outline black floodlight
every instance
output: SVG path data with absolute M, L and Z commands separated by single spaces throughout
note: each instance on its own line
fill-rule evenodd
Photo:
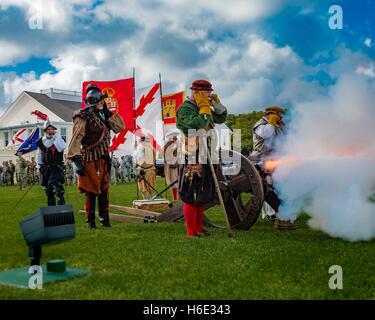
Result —
M 31 260 L 31 265 L 40 265 L 41 251 L 41 245 L 54 242 L 58 242 L 73 239 L 75 236 L 75 224 L 73 207 L 70 205 L 57 205 L 59 206 L 54 206 L 39 208 L 36 212 L 25 218 L 20 223 L 20 227 L 26 242 L 29 247 L 29 257 Z

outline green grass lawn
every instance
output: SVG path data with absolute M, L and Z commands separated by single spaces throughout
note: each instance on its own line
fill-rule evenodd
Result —
M 271 225 L 260 220 L 248 231 L 235 232 L 235 238 L 229 238 L 225 230 L 211 229 L 211 237 L 196 239 L 186 239 L 184 222 L 151 224 L 112 222 L 113 228 L 89 231 L 85 224 L 85 218 L 77 212 L 83 207 L 84 196 L 78 193 L 75 187 L 69 187 L 67 198 L 76 210 L 76 239 L 62 243 L 43 246 L 42 262 L 57 258 L 65 259 L 68 267 L 87 269 L 91 270 L 91 275 L 64 282 L 44 285 L 43 290 L 17 289 L 0 285 L 0 299 L 375 299 L 375 277 L 374 266 L 375 241 L 354 243 L 330 237 L 320 232 L 310 230 L 306 224 L 307 217 L 302 218 L 300 229 L 293 231 L 278 231 Z M 14 205 L 23 193 L 15 187 L 0 187 L 0 271 L 28 265 L 27 248 L 18 225 L 19 221 L 45 204 L 45 197 L 41 188 L 35 185 L 15 210 Z M 130 206 L 136 195 L 135 184 L 114 185 L 111 189 L 111 203 Z M 329 275 L 328 270 L 331 265 L 340 265 L 343 269 L 343 290 L 331 290 L 328 286 Z M 208 211 L 208 216 L 216 222 L 223 221 L 220 208 L 216 207 Z M 164 186 L 164 181 L 158 179 L 158 190 Z

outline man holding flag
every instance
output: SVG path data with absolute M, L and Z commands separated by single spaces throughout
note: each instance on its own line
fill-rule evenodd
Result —
M 100 223 L 104 227 L 110 227 L 109 218 L 109 178 L 111 167 L 111 159 L 109 155 L 109 148 L 111 140 L 110 131 L 118 133 L 126 128 L 121 115 L 112 113 L 107 106 L 105 100 L 106 97 L 98 86 L 94 84 L 90 84 L 86 88 L 85 108 L 81 110 L 73 116 L 74 125 L 72 138 L 68 149 L 67 158 L 72 160 L 77 168 L 76 173 L 79 175 L 78 180 L 78 188 L 80 192 L 86 193 L 86 208 L 87 224 L 90 229 L 96 229 L 95 218 L 95 208 L 96 198 L 98 198 Z
M 47 196 L 47 202 L 48 206 L 52 206 L 56 205 L 55 195 L 58 199 L 58 205 L 65 205 L 64 192 L 64 186 L 65 180 L 63 160 L 63 153 L 66 147 L 66 143 L 60 135 L 56 132 L 57 128 L 52 125 L 49 120 L 46 120 L 43 126 L 43 129 L 45 133 L 44 137 L 40 138 L 36 143 L 38 147 L 38 163 L 41 176 L 41 185 L 43 186 Z

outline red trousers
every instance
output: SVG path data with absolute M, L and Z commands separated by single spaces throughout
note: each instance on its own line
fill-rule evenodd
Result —
M 194 205 L 186 203 L 184 203 L 183 212 L 184 210 L 184 215 L 186 223 L 187 231 L 187 236 L 194 236 L 198 233 L 204 232 L 203 231 L 203 224 L 204 210 L 204 206 L 202 205 Z

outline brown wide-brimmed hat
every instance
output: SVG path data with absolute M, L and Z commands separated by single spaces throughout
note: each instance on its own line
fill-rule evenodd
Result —
M 266 114 L 272 112 L 277 112 L 283 114 L 287 111 L 283 108 L 279 106 L 275 105 L 272 105 L 268 107 L 265 110 L 265 112 Z
M 196 80 L 194 81 L 193 81 L 191 86 L 190 88 L 191 90 L 200 91 L 213 91 L 212 86 L 212 85 L 209 81 L 205 80 Z

